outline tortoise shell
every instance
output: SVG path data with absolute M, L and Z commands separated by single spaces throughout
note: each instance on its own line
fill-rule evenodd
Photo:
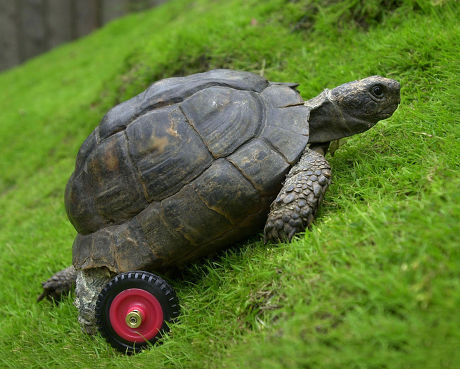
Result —
M 173 265 L 178 266 L 244 239 L 261 229 L 267 217 L 270 204 L 276 196 L 289 169 L 300 157 L 308 142 L 308 121 L 309 111 L 293 84 L 272 83 L 257 75 L 246 72 L 226 70 L 215 70 L 204 73 L 167 79 L 155 83 L 139 95 L 112 108 L 86 140 L 78 153 L 75 170 L 67 184 L 65 202 L 68 217 L 78 232 L 73 247 L 73 264 L 78 269 L 105 267 L 116 273 L 132 270 L 161 270 Z

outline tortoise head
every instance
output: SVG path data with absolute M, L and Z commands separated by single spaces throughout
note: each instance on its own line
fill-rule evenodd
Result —
M 378 76 L 372 76 L 363 79 L 343 84 L 331 90 L 325 90 L 317 99 L 322 95 L 321 103 L 318 102 L 312 107 L 309 120 L 310 124 L 310 142 L 325 142 L 349 136 L 366 131 L 372 127 L 380 120 L 389 118 L 397 108 L 400 101 L 400 85 L 397 81 Z

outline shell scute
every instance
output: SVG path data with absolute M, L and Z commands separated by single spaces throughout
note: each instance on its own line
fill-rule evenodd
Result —
M 103 118 L 100 124 L 99 129 L 101 140 L 114 133 L 124 129 L 135 119 L 146 112 L 159 108 L 181 102 L 198 91 L 214 86 L 224 86 L 242 90 L 261 92 L 264 88 L 268 86 L 268 81 L 262 77 L 248 72 L 219 69 L 201 73 L 195 74 L 184 77 L 174 77 L 161 80 L 153 84 L 143 92 L 136 96 L 112 108 Z
M 237 224 L 249 214 L 256 212 L 260 207 L 260 196 L 252 185 L 230 162 L 225 159 L 218 159 L 199 177 L 193 182 L 193 186 L 196 192 L 209 208 L 226 217 L 233 224 Z
M 238 168 L 241 172 L 253 185 L 261 194 L 268 195 L 276 194 L 280 188 L 286 173 L 290 166 L 279 153 L 274 150 L 263 139 L 255 139 L 244 145 L 234 153 L 228 157 L 228 160 Z
M 237 90 L 231 88 L 218 86 L 205 89 L 198 92 L 186 100 L 181 104 L 181 108 L 190 123 L 200 135 L 208 148 L 215 158 L 225 157 L 233 152 L 245 142 L 254 137 L 261 123 L 262 112 L 262 108 L 257 97 L 254 92 Z
M 303 103 L 303 100 L 299 93 L 293 88 L 288 85 L 284 84 L 271 83 L 261 94 L 262 98 L 266 99 L 272 107 L 277 108 L 281 108 L 295 105 Z
M 227 231 L 231 228 L 231 224 L 224 216 L 209 208 L 199 197 L 191 185 L 186 185 L 180 192 L 165 199 L 162 203 L 164 218 L 172 230 L 180 234 L 189 241 L 192 249 L 198 247 L 209 239 Z
M 141 188 L 134 168 L 129 158 L 127 141 L 124 132 L 119 132 L 96 146 L 92 152 L 88 155 L 84 165 L 79 168 L 69 182 L 66 191 L 66 205 L 70 220 L 79 232 L 85 234 L 95 231 L 107 225 L 124 221 L 129 219 L 148 205 Z
M 188 123 L 178 107 L 174 106 L 155 110 L 140 117 L 129 126 L 126 131 L 129 144 L 129 154 L 134 165 L 137 169 L 146 194 L 148 202 L 161 200 L 177 192 L 187 183 L 204 171 L 204 169 L 210 166 L 213 159 L 200 137 Z

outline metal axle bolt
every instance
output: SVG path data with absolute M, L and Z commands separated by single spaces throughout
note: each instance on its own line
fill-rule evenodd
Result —
M 142 317 L 139 311 L 137 310 L 131 310 L 126 316 L 125 321 L 128 327 L 133 328 L 138 328 L 142 323 Z

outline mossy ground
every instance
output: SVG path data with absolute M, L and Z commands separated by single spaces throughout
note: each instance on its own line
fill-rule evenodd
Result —
M 459 117 L 460 13 L 457 1 L 398 0 L 347 1 L 309 0 L 228 0 L 174 0 L 156 9 L 117 20 L 90 36 L 60 48 L 0 75 L 0 291 L 0 368 L 141 368 L 460 368 L 460 236 Z M 220 67 L 264 73 L 269 80 L 299 82 L 302 95 L 308 100 L 325 88 L 376 73 L 399 80 L 402 85 L 402 103 L 395 115 L 364 134 L 350 139 L 330 159 L 335 177 L 314 227 L 289 244 L 263 246 L 259 236 L 240 247 L 193 266 L 171 280 L 182 302 L 183 315 L 163 344 L 131 357 L 118 354 L 100 338 L 81 334 L 71 296 L 55 307 L 48 303 L 35 304 L 42 280 L 71 262 L 71 244 L 76 233 L 65 217 L 63 191 L 80 145 L 111 106 L 136 94 L 157 79 Z

